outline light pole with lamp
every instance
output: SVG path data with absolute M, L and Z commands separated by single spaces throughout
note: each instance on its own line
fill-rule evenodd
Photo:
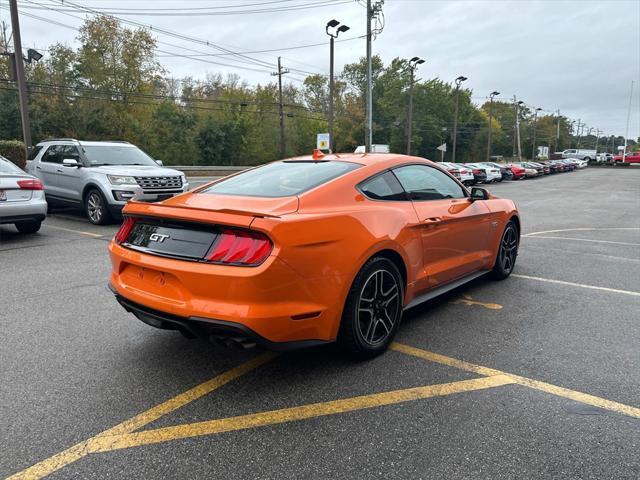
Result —
M 459 106 L 459 92 L 461 83 L 467 80 L 467 77 L 463 76 L 460 76 L 455 79 L 456 89 L 455 101 L 454 124 L 453 137 L 452 158 L 452 162 L 455 163 L 456 161 L 456 153 L 457 131 L 458 112 Z
M 415 71 L 418 65 L 425 63 L 425 60 L 418 57 L 413 57 L 409 62 L 410 75 L 409 96 L 409 102 L 407 120 L 407 145 L 406 154 L 411 156 L 412 130 L 413 99 L 413 87 L 414 83 Z
M 334 134 L 333 130 L 334 116 L 334 87 L 335 89 L 334 80 L 334 40 L 338 37 L 339 33 L 348 31 L 351 28 L 346 25 L 340 25 L 339 21 L 332 19 L 326 25 L 326 32 L 330 39 L 330 66 L 329 89 L 329 110 L 328 115 L 329 143 L 330 151 L 333 152 L 334 148 Z M 331 28 L 333 33 L 329 33 Z
M 497 91 L 493 91 L 490 95 L 489 117 L 488 136 L 487 157 L 487 161 L 490 161 L 491 153 L 492 131 L 492 115 L 493 103 L 494 97 L 501 93 Z

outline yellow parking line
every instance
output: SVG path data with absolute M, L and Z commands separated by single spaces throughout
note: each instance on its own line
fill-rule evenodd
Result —
M 632 417 L 640 418 L 640 408 L 638 408 L 577 391 L 501 371 L 477 365 L 414 347 L 394 342 L 390 348 L 397 351 L 430 361 L 458 368 L 475 373 L 486 375 L 504 375 L 509 377 L 517 384 L 527 387 L 543 391 L 550 394 L 570 399 L 575 401 Z
M 533 276 L 518 274 L 512 274 L 511 276 L 513 277 L 532 280 L 551 283 L 583 288 L 590 289 L 635 296 L 640 296 L 640 292 L 617 289 L 577 283 L 559 280 Z
M 473 300 L 471 296 L 463 295 L 456 299 L 449 302 L 449 303 L 454 304 L 459 304 L 463 305 L 472 306 L 476 305 L 486 307 L 484 308 L 495 310 L 499 310 L 503 308 L 503 306 L 499 304 L 495 303 L 489 303 L 477 301 Z
M 514 383 L 513 379 L 505 375 L 498 375 L 468 380 L 411 388 L 342 399 L 227 418 L 199 422 L 155 429 L 110 437 L 101 436 L 92 440 L 86 447 L 92 452 L 102 452 L 174 440 L 240 430 L 313 418 L 378 407 L 434 397 L 497 387 Z
M 11 476 L 6 480 L 25 480 L 40 479 L 65 466 L 70 464 L 92 452 L 87 447 L 101 437 L 126 434 L 152 422 L 169 413 L 186 405 L 259 367 L 274 358 L 276 354 L 268 352 L 225 372 L 218 376 L 170 399 L 87 440 L 79 443 L 22 471 Z
M 100 238 L 104 236 L 103 235 L 90 232 L 83 231 L 72 229 L 56 226 L 48 224 L 45 224 L 46 227 L 69 232 L 96 238 Z

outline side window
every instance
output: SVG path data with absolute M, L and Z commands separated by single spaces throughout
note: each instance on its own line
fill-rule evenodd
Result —
M 41 160 L 43 162 L 51 163 L 62 164 L 63 156 L 62 158 L 63 149 L 66 147 L 62 145 L 51 145 L 46 151 L 43 156 Z
M 465 198 L 466 194 L 461 186 L 447 175 L 437 169 L 423 165 L 408 165 L 393 170 L 401 185 L 409 193 L 411 200 L 437 200 L 444 199 Z
M 80 162 L 80 155 L 77 147 L 73 145 L 67 145 L 66 147 L 65 145 L 62 154 L 62 160 L 67 159 L 73 159 L 79 162 Z
M 42 150 L 43 146 L 35 146 L 31 148 L 28 154 L 27 160 L 34 160 L 41 150 Z
M 386 172 L 364 181 L 360 186 L 362 193 L 368 197 L 375 200 L 398 201 L 408 200 L 405 192 L 395 176 L 390 172 Z

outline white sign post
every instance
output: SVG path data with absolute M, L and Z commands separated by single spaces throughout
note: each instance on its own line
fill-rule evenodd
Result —
M 317 134 L 317 149 L 320 150 L 329 150 L 330 148 L 330 134 L 328 133 L 321 133 Z
M 444 159 L 444 154 L 447 150 L 447 146 L 446 143 L 444 143 L 436 148 L 441 152 L 441 163 Z

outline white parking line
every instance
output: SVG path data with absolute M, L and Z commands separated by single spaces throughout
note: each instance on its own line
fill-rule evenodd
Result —
M 604 240 L 585 239 L 581 238 L 569 237 L 549 236 L 538 235 L 534 236 L 522 236 L 531 239 L 552 239 L 574 241 L 589 242 L 598 243 L 602 243 L 619 245 L 634 246 L 640 246 L 640 243 L 621 242 Z
M 640 296 L 640 292 L 617 289 L 577 283 L 559 280 L 533 276 L 518 274 L 512 274 L 511 276 L 513 277 L 544 282 L 551 283 L 559 284 L 583 288 L 596 290 L 629 295 L 634 296 Z
M 631 230 L 640 231 L 640 227 L 601 227 L 597 228 L 585 227 L 583 228 L 561 229 L 543 231 L 533 232 L 527 234 L 523 234 L 522 237 L 527 237 L 545 234 L 554 233 L 568 232 L 579 231 L 598 231 L 621 230 Z

